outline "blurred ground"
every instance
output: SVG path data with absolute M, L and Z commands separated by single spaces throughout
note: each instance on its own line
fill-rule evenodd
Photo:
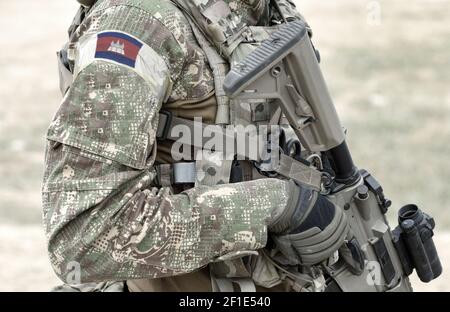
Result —
M 297 0 L 298 6 L 314 29 L 314 42 L 321 52 L 323 69 L 344 124 L 348 129 L 349 144 L 357 164 L 370 170 L 382 183 L 387 195 L 394 203 L 389 216 L 395 220 L 395 211 L 404 204 L 414 202 L 437 218 L 438 233 L 436 238 L 444 267 L 444 276 L 429 285 L 417 284 L 419 290 L 450 290 L 450 277 L 445 270 L 450 261 L 450 251 L 445 248 L 450 242 L 450 216 L 447 212 L 450 201 L 448 187 L 450 179 L 450 65 L 448 52 L 450 48 L 450 30 L 448 26 L 449 0 L 389 0 L 378 1 L 356 0 Z M 0 290 L 47 290 L 57 282 L 48 263 L 41 226 L 40 185 L 41 181 L 45 130 L 59 104 L 59 99 L 55 52 L 63 43 L 66 37 L 66 30 L 77 7 L 75 0 L 16 0 L 0 2 L 0 142 L 0 253 Z
M 37 225 L 31 226 L 2 225 L 0 228 L 0 279 L 2 282 L 0 286 L 0 291 L 48 291 L 54 286 L 61 284 L 61 283 L 54 274 L 49 264 L 45 251 L 45 239 L 41 227 Z M 438 279 L 428 284 L 421 283 L 415 274 L 412 277 L 412 284 L 415 291 L 449 291 L 450 271 L 444 270 L 443 275 Z M 450 233 L 441 233 L 437 236 L 435 241 L 437 247 L 440 252 L 441 259 L 447 263 L 450 258 L 450 249 L 446 248 L 450 243 Z

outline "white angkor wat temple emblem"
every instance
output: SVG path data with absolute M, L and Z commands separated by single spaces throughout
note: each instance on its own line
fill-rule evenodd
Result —
M 112 41 L 109 48 L 108 47 L 108 51 L 117 53 L 123 55 L 125 55 L 125 43 L 121 44 L 119 40 L 116 42 Z

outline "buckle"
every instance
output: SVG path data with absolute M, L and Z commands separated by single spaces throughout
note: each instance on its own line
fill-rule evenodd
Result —
M 166 140 L 169 134 L 170 129 L 172 124 L 173 114 L 170 112 L 166 110 L 160 110 L 159 114 L 159 118 L 158 127 L 156 135 L 157 140 Z
M 172 183 L 175 184 L 195 184 L 196 178 L 196 163 L 194 162 L 180 162 L 178 163 L 173 163 L 172 166 Z

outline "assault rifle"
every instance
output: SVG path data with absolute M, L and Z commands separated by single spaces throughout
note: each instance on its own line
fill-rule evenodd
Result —
M 399 210 L 399 225 L 392 232 L 389 226 L 385 215 L 392 202 L 385 197 L 381 184 L 366 170 L 358 170 L 354 164 L 345 139 L 345 135 L 335 108 L 319 66 L 319 59 L 308 34 L 306 25 L 300 21 L 292 21 L 284 24 L 255 50 L 229 72 L 224 83 L 224 90 L 230 98 L 242 100 L 257 99 L 265 99 L 270 100 L 281 109 L 301 143 L 302 155 L 313 155 L 320 160 L 315 163 L 302 162 L 307 164 L 322 177 L 321 190 L 329 199 L 343 209 L 347 215 L 354 237 L 348 244 L 353 259 L 362 269 L 356 274 L 342 261 L 319 264 L 327 283 L 324 290 L 357 291 L 412 291 L 408 277 L 415 269 L 422 282 L 428 282 L 441 275 L 442 267 L 432 239 L 434 226 L 434 220 L 414 205 L 407 205 Z

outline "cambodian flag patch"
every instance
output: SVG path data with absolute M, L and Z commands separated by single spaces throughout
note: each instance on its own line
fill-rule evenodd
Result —
M 134 38 L 123 33 L 115 32 L 104 32 L 97 35 L 97 44 L 95 54 L 95 58 L 111 60 L 121 64 L 129 66 L 134 68 L 136 64 L 137 57 L 143 45 L 143 44 Z

